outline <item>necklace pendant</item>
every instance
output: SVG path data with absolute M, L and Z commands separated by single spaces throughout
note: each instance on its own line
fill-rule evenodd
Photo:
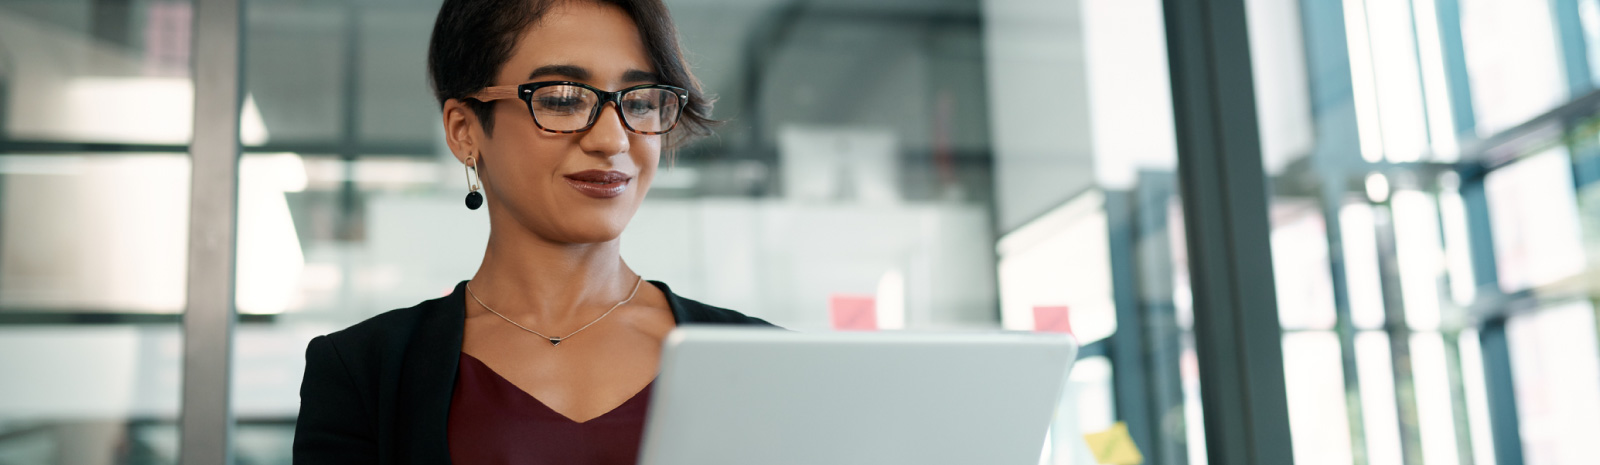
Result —
M 563 340 L 563 338 L 559 337 L 550 337 L 552 338 L 548 338 L 550 343 L 554 346 L 556 346 L 560 344 Z

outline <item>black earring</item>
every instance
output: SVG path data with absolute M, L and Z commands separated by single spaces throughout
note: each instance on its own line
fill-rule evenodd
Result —
M 465 201 L 467 208 L 474 210 L 480 208 L 483 202 L 483 196 L 479 191 L 481 186 L 474 183 L 474 176 L 476 169 L 476 158 L 468 156 L 467 165 L 463 168 L 466 173 L 469 187 L 469 192 L 466 196 Z

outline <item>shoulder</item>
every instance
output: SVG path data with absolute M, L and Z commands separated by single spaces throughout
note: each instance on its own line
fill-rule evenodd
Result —
M 759 318 L 749 316 L 737 311 L 702 303 L 676 294 L 664 283 L 657 281 L 650 282 L 660 288 L 665 295 L 679 324 L 726 324 L 777 327 L 771 323 Z
M 379 314 L 341 330 L 328 334 L 324 338 L 340 347 L 358 347 L 376 345 L 385 345 L 397 342 L 404 342 L 424 315 L 437 306 L 434 300 L 429 300 L 412 307 L 392 310 Z
M 775 327 L 775 325 L 760 318 L 749 316 L 737 311 L 701 303 L 695 300 L 679 297 L 693 318 L 683 322 L 687 323 L 724 324 L 737 324 Z
M 449 385 L 429 385 L 441 368 L 454 370 L 453 359 L 449 358 L 451 347 L 459 347 L 461 315 L 465 308 L 460 284 L 452 295 L 426 301 L 412 307 L 388 311 L 346 328 L 311 340 L 306 350 L 306 365 L 300 388 L 300 408 L 296 423 L 293 448 L 296 462 L 341 463 L 370 462 L 378 448 L 391 449 L 396 430 L 387 426 L 398 408 L 409 408 L 442 397 L 433 394 L 442 390 L 444 402 L 448 405 Z
M 438 324 L 434 320 L 448 321 L 451 313 L 462 313 L 465 309 L 454 309 L 464 305 L 460 302 L 450 305 L 452 297 L 459 293 L 459 285 L 458 292 L 442 297 L 425 301 L 411 307 L 391 310 L 374 316 L 341 330 L 314 339 L 308 349 L 308 357 L 316 355 L 318 351 L 326 352 L 330 351 L 346 363 L 374 362 L 386 358 L 398 358 L 419 330 L 425 330 Z

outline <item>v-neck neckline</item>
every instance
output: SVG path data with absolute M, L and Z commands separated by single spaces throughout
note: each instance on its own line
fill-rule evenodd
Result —
M 375 388 L 377 399 L 394 399 L 380 402 L 376 413 L 382 421 L 378 432 L 380 445 L 395 456 L 408 457 L 419 463 L 449 463 L 448 429 L 459 372 L 465 320 L 466 280 L 461 280 L 448 296 L 424 302 L 415 307 L 375 317 L 368 323 L 351 328 L 352 335 L 341 336 L 340 341 L 374 344 L 404 341 L 398 360 L 380 359 L 386 362 L 393 361 L 399 364 L 398 373 L 390 375 L 385 370 L 379 374 L 384 383 Z M 745 324 L 773 327 L 770 323 L 729 310 L 711 306 L 677 295 L 665 282 L 646 280 L 665 294 L 676 326 L 691 324 Z M 378 337 L 389 333 L 368 334 L 370 330 L 354 331 L 358 327 L 370 327 L 385 331 L 396 330 L 404 325 L 406 333 L 393 340 Z
M 493 382 L 520 393 L 540 408 L 574 425 L 585 425 L 612 415 L 646 398 L 654 385 L 655 377 L 626 400 L 595 417 L 582 421 L 575 420 L 571 417 L 554 409 L 531 393 L 528 392 L 506 378 L 484 362 L 463 351 L 461 355 L 463 361 L 469 359 L 488 373 Z

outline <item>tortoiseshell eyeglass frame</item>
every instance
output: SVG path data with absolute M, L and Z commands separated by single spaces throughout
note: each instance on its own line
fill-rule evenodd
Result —
M 686 90 L 678 87 L 661 84 L 647 84 L 629 87 L 615 92 L 608 92 L 580 82 L 564 81 L 543 81 L 517 85 L 495 86 L 485 88 L 467 97 L 486 103 L 498 100 L 517 99 L 524 101 L 531 117 L 538 128 L 547 132 L 563 134 L 570 134 L 584 132 L 592 128 L 597 121 L 603 107 L 608 101 L 620 109 L 623 96 L 629 92 L 645 89 L 663 89 L 669 91 L 678 98 L 677 114 L 673 115 L 672 125 L 660 131 L 641 131 L 633 128 L 619 112 L 618 116 L 624 127 L 630 132 L 643 135 L 657 135 L 664 134 L 675 128 L 688 101 L 688 94 Z M 541 125 L 532 107 L 532 100 L 537 89 L 558 85 L 569 85 L 588 89 L 598 96 L 595 106 L 590 110 L 588 121 L 583 128 L 574 130 L 554 130 Z

